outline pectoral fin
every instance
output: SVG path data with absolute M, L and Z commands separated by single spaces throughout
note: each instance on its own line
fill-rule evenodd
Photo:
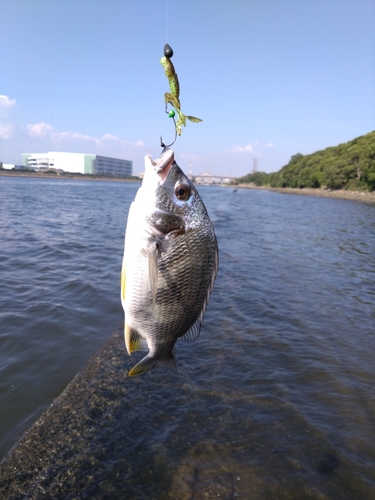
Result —
M 152 246 L 148 247 L 146 251 L 148 256 L 149 270 L 149 274 L 150 284 L 153 302 L 153 309 L 155 304 L 157 291 L 158 277 L 158 252 L 159 246 L 156 242 Z

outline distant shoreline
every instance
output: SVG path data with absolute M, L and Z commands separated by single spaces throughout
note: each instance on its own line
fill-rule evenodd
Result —
M 365 202 L 368 203 L 375 203 L 375 192 L 352 191 L 346 190 L 332 190 L 308 188 L 275 188 L 267 186 L 257 186 L 253 184 L 240 184 L 230 186 L 235 188 L 256 189 L 274 191 L 279 193 L 311 196 L 315 196 L 348 200 Z
M 315 188 L 276 188 L 268 186 L 257 186 L 251 183 L 244 183 L 236 185 L 225 185 L 225 187 L 248 189 L 266 190 L 286 194 L 290 194 L 310 196 L 314 196 L 341 199 L 371 203 L 375 204 L 375 192 L 354 191 L 346 190 L 332 190 Z M 60 175 L 26 172 L 18 173 L 0 170 L 0 176 L 23 177 L 30 177 L 42 179 L 74 180 L 101 181 L 106 181 L 138 183 L 142 182 L 142 179 L 131 179 L 119 177 L 105 177 L 86 175 L 81 175 L 68 174 Z
M 87 174 L 78 175 L 72 174 L 67 173 L 62 175 L 54 174 L 50 174 L 27 172 L 19 172 L 15 173 L 11 171 L 0 170 L 0 176 L 21 177 L 30 177 L 42 179 L 72 180 L 103 181 L 126 182 L 137 183 L 143 180 L 131 179 L 124 177 L 109 177 L 95 176 Z

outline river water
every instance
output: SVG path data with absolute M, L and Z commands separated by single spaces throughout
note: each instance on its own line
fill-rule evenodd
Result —
M 200 339 L 176 344 L 179 375 L 158 369 L 134 379 L 124 378 L 135 415 L 129 421 L 131 455 L 125 450 L 129 472 L 129 498 L 172 498 L 176 499 L 229 498 L 320 498 L 375 499 L 375 206 L 352 201 L 282 194 L 268 191 L 210 187 L 198 187 L 217 232 L 220 254 L 219 273 L 205 316 Z M 119 295 L 124 233 L 128 209 L 140 184 L 113 182 L 0 177 L 0 457 L 4 455 L 59 394 L 105 340 L 124 321 Z M 163 484 L 164 493 L 158 493 L 158 476 L 146 468 L 150 460 L 169 470 L 169 484 Z M 135 364 L 136 355 L 128 360 L 129 369 Z

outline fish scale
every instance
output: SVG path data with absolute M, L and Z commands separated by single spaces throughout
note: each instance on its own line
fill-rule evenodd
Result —
M 203 202 L 194 186 L 174 160 L 174 152 L 166 147 L 160 157 L 154 161 L 149 157 L 145 158 L 145 174 L 142 184 L 129 211 L 125 240 L 125 246 L 121 277 L 121 297 L 125 315 L 125 325 L 124 330 L 126 347 L 129 354 L 137 350 L 149 350 L 148 354 L 129 372 L 130 377 L 142 373 L 158 365 L 163 365 L 176 370 L 173 349 L 178 338 L 194 339 L 199 336 L 204 314 L 218 270 L 218 248 L 214 229 Z

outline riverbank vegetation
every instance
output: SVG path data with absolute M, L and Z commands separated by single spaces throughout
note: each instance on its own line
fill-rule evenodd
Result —
M 277 188 L 303 188 L 340 189 L 359 191 L 375 191 L 375 130 L 346 143 L 307 155 L 297 154 L 292 157 L 287 165 L 277 172 L 269 174 L 260 171 L 237 179 L 234 184 L 242 184 L 251 183 L 257 186 L 267 186 Z

